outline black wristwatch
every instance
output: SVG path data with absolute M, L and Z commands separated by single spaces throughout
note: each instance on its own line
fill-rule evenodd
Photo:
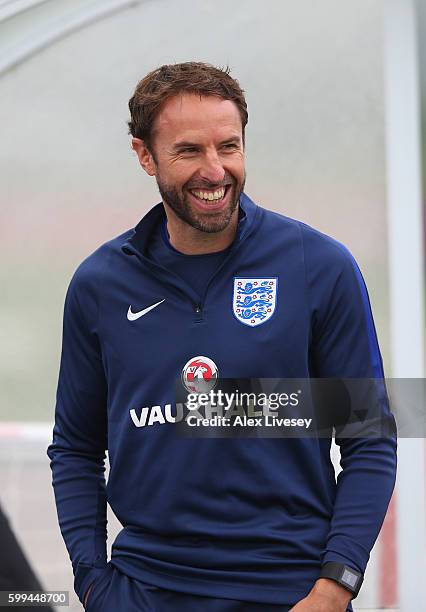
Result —
M 352 598 L 355 598 L 358 594 L 364 579 L 363 574 L 344 564 L 335 562 L 326 562 L 322 568 L 319 578 L 328 578 L 335 581 L 354 594 Z

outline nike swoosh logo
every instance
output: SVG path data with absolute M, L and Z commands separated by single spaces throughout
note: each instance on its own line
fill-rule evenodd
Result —
M 138 312 L 132 312 L 131 307 L 130 305 L 127 314 L 127 319 L 130 321 L 134 321 L 138 319 L 143 316 L 156 307 L 165 301 L 165 299 L 162 300 Z

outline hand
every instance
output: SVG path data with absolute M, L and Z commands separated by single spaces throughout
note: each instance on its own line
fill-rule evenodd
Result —
M 298 602 L 294 607 L 292 607 L 290 612 L 346 612 L 348 604 L 351 601 L 352 595 L 349 591 L 334 581 L 326 578 L 321 578 L 316 581 L 314 586 L 307 597 Z
M 86 608 L 88 597 L 92 589 L 93 585 L 93 583 L 91 583 L 86 591 L 86 592 L 83 599 L 83 604 L 84 608 Z

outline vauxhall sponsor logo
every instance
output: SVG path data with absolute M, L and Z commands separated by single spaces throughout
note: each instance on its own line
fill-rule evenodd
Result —
M 150 426 L 155 424 L 176 423 L 182 421 L 185 414 L 185 419 L 189 424 L 194 418 L 205 419 L 211 419 L 215 417 L 247 417 L 252 418 L 262 416 L 265 412 L 260 411 L 249 403 L 245 408 L 241 403 L 244 399 L 240 396 L 250 394 L 231 394 L 219 392 L 218 397 L 222 399 L 225 405 L 213 404 L 207 400 L 209 394 L 202 394 L 207 399 L 201 406 L 197 400 L 195 394 L 188 394 L 188 402 L 182 403 L 159 405 L 148 407 L 144 407 L 138 411 L 134 409 L 130 409 L 130 415 L 133 422 L 136 427 L 141 427 Z
M 207 401 L 201 406 L 204 410 L 200 413 L 200 406 L 190 394 L 186 404 L 181 403 L 151 406 L 142 408 L 138 411 L 131 409 L 130 415 L 134 425 L 139 428 L 156 424 L 175 423 L 182 421 L 185 413 L 185 422 L 190 426 L 242 426 L 276 426 L 309 428 L 313 419 L 295 418 L 277 418 L 275 412 L 276 408 L 271 408 L 267 400 L 260 411 L 250 402 L 245 406 L 241 405 L 241 397 L 235 398 L 234 395 L 244 395 L 243 394 L 226 394 L 226 406 L 213 405 Z M 297 406 L 296 394 L 280 394 L 280 396 L 286 396 L 286 400 L 280 405 Z
M 244 393 L 237 390 L 231 393 L 224 392 L 220 389 L 214 390 L 218 376 L 218 370 L 216 365 L 210 358 L 199 356 L 190 359 L 183 368 L 181 376 L 183 385 L 189 392 L 185 403 L 146 406 L 138 410 L 131 409 L 130 414 L 133 424 L 137 427 L 151 426 L 156 424 L 175 423 L 182 421 L 184 417 L 187 424 L 191 426 L 197 425 L 210 426 L 230 426 L 232 421 L 232 425 L 265 425 L 302 426 L 309 427 L 308 419 L 278 419 L 275 411 L 282 407 L 298 407 L 300 390 L 295 393 L 256 393 Z M 265 417 L 264 422 L 258 417 Z
M 188 360 L 182 368 L 181 377 L 182 384 L 191 394 L 196 395 L 202 392 L 206 392 L 213 389 L 217 381 L 218 375 L 218 369 L 216 365 L 210 358 L 203 356 L 196 356 Z M 130 410 L 130 415 L 133 422 L 137 427 L 151 426 L 157 423 L 161 424 L 178 422 L 183 419 L 184 409 L 184 404 L 180 403 L 176 403 L 172 412 L 172 404 L 167 404 L 163 406 L 157 405 L 150 407 L 143 407 L 138 415 L 135 409 Z

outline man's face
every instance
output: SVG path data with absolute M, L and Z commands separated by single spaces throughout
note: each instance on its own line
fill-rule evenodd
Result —
M 244 150 L 242 139 L 242 126 L 239 111 L 234 102 L 215 96 L 202 96 L 191 94 L 185 94 L 173 97 L 166 101 L 155 121 L 152 140 L 152 155 L 148 153 L 148 164 L 142 164 L 148 173 L 155 176 L 164 203 L 168 205 L 180 219 L 200 231 L 212 233 L 224 230 L 230 222 L 233 213 L 238 206 L 239 198 L 245 182 Z

